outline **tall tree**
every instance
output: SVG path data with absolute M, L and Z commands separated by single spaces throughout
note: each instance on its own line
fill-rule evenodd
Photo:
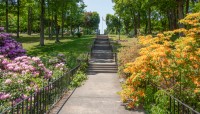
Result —
M 17 0 L 17 38 L 19 38 L 19 34 L 20 30 L 19 32 L 20 23 L 20 19 L 19 21 L 20 17 L 20 0 Z
M 44 21 L 45 7 L 45 0 L 40 0 L 41 3 L 40 4 L 41 9 L 40 22 L 40 46 L 44 46 Z
M 10 32 L 8 30 L 8 25 L 9 27 L 8 22 L 8 0 L 5 0 L 6 4 L 6 28 L 5 26 L 6 30 L 5 28 L 6 32 Z

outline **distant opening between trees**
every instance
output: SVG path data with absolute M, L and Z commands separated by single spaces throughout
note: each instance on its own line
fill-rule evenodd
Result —
M 59 42 L 59 35 L 64 38 L 64 35 L 69 35 L 73 36 L 76 35 L 79 37 L 83 34 L 96 34 L 100 20 L 99 14 L 96 12 L 86 12 L 84 7 L 88 7 L 84 4 L 83 0 L 0 0 L 0 26 L 5 27 L 5 32 L 16 33 L 16 37 L 19 38 L 19 33 L 28 33 L 26 34 L 30 35 L 33 33 L 40 33 L 40 45 L 43 46 L 44 44 L 44 35 L 48 35 L 48 39 L 52 39 L 55 34 L 55 38 L 56 36 L 55 42 Z

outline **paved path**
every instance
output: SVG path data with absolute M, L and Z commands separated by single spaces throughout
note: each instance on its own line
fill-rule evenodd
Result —
M 121 88 L 117 74 L 114 66 L 112 65 L 116 65 L 113 61 L 113 60 L 112 56 L 108 55 L 106 57 L 110 59 L 105 59 L 104 53 L 105 51 L 105 47 L 101 47 L 103 48 L 94 49 L 93 51 L 95 52 L 99 52 L 103 51 L 101 56 L 94 56 L 90 61 L 90 67 L 91 67 L 88 73 L 88 79 L 83 86 L 77 88 L 73 94 L 65 104 L 59 113 L 60 114 L 145 114 L 144 112 L 140 111 L 131 111 L 125 110 L 125 108 L 121 103 L 119 95 L 117 94 L 121 89 Z M 107 51 L 111 51 L 110 47 L 107 49 L 108 45 L 106 48 Z M 102 41 L 98 42 L 96 43 L 102 43 Z M 100 38 L 105 38 L 101 36 L 100 36 Z M 111 73 L 114 71 L 116 73 Z M 109 73 L 104 73 L 107 72 Z

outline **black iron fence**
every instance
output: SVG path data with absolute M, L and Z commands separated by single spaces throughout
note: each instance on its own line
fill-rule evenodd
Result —
M 148 101 L 145 101 L 145 103 L 149 103 L 153 106 L 159 104 L 160 104 L 160 102 L 165 105 L 166 112 L 164 113 L 169 114 L 200 114 L 200 112 L 197 111 L 197 108 L 199 111 L 199 107 L 195 106 L 197 104 L 187 104 L 182 101 L 174 96 L 170 94 L 171 93 L 159 87 L 152 83 L 148 84 L 150 86 L 153 88 L 153 93 L 156 93 L 157 91 L 162 90 L 163 94 L 167 97 L 164 97 L 168 100 L 167 101 L 163 103 L 163 101 L 161 100 L 155 100 L 159 98 L 155 98 L 155 96 L 152 96 L 153 100 L 151 101 L 152 100 Z
M 46 113 L 60 100 L 64 93 L 68 91 L 69 89 L 70 82 L 72 81 L 74 75 L 80 66 L 80 61 L 79 64 L 77 66 L 54 81 L 49 83 L 48 85 L 36 92 L 32 94 L 27 98 L 16 104 L 12 103 L 12 106 L 2 112 L 0 113 L 2 114 L 42 114 Z

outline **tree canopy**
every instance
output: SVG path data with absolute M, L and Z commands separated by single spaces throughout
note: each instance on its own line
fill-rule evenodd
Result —
M 54 34 L 56 38 L 56 42 L 60 42 L 59 41 L 60 34 L 62 38 L 65 34 L 71 35 L 75 35 L 75 33 L 80 33 L 82 34 L 86 29 L 90 31 L 91 32 L 85 32 L 85 34 L 90 33 L 95 33 L 91 31 L 93 31 L 98 28 L 99 20 L 100 22 L 99 14 L 96 12 L 86 12 L 84 7 L 88 7 L 84 4 L 83 0 L 0 0 L 0 26 L 5 27 L 5 31 L 8 32 L 16 33 L 17 34 L 17 38 L 19 37 L 19 33 L 26 33 L 30 35 L 33 33 L 40 33 L 40 45 L 44 46 L 44 35 L 46 34 L 50 38 L 52 38 Z M 92 13 L 91 17 L 92 16 L 90 21 L 89 21 L 86 26 L 85 17 L 87 13 Z
M 159 31 L 172 30 L 183 27 L 183 24 L 178 23 L 179 20 L 184 18 L 188 13 L 200 11 L 199 7 L 200 5 L 199 0 L 111 0 L 114 4 L 115 15 L 113 16 L 117 17 L 122 26 L 120 30 L 125 34 L 130 35 L 136 35 L 140 34 L 138 32 L 145 34 L 153 33 L 157 33 Z M 111 27 L 113 30 L 113 26 L 118 26 L 116 25 L 118 24 L 113 21 L 112 25 L 110 22 L 112 21 L 107 21 L 108 28 L 107 29 L 110 33 L 114 33 L 116 31 L 111 30 Z M 107 15 L 107 19 L 109 19 L 110 15 Z

